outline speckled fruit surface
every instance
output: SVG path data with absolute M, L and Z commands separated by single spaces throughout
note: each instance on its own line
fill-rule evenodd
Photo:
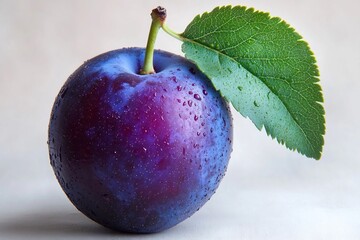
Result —
M 213 87 L 208 79 L 191 63 L 182 57 L 162 51 L 154 51 L 154 66 L 156 74 L 138 75 L 144 59 L 144 48 L 129 48 L 107 52 L 86 62 L 69 77 L 57 97 L 53 107 L 49 127 L 49 151 L 51 164 L 62 188 L 73 204 L 88 217 L 105 226 L 120 231 L 146 233 L 162 231 L 175 225 L 192 215 L 213 195 L 226 171 L 232 147 L 232 119 L 228 104 Z

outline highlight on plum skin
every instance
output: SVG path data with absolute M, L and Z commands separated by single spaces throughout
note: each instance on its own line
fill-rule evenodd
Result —
M 144 233 L 158 232 L 169 228 L 188 218 L 207 202 L 214 193 L 226 171 L 232 148 L 232 119 L 228 104 L 213 87 L 209 79 L 197 69 L 194 64 L 182 57 L 163 51 L 154 51 L 154 64 L 155 74 L 139 75 L 143 62 L 145 49 L 139 48 L 129 48 L 107 52 L 86 62 L 75 71 L 66 82 L 56 98 L 52 111 L 49 126 L 49 151 L 51 164 L 62 188 L 74 206 L 87 216 L 102 225 L 118 231 Z

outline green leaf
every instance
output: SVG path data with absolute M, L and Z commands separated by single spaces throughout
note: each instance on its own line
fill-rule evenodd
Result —
M 319 83 L 319 74 L 315 59 L 307 44 L 298 33 L 280 18 L 272 17 L 267 13 L 256 11 L 252 8 L 227 6 L 215 8 L 212 12 L 196 16 L 180 36 L 183 41 L 182 49 L 187 58 L 195 62 L 198 66 L 211 80 L 216 89 L 244 116 L 250 118 L 259 130 L 264 126 L 268 135 L 277 139 L 279 143 L 284 144 L 290 149 L 295 150 L 311 158 L 320 159 L 324 140 L 325 126 L 324 109 L 322 105 L 323 99 Z

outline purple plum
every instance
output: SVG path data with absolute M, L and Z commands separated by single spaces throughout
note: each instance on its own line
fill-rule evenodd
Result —
M 91 219 L 109 228 L 125 232 L 149 233 L 161 231 L 170 228 L 194 214 L 213 195 L 226 171 L 232 147 L 232 119 L 228 104 L 214 88 L 209 80 L 194 64 L 182 57 L 167 52 L 156 50 L 154 54 L 154 67 L 156 74 L 139 75 L 143 62 L 145 50 L 141 48 L 129 48 L 107 52 L 84 63 L 67 80 L 56 98 L 52 111 L 49 126 L 49 152 L 51 165 L 62 188 L 75 207 Z

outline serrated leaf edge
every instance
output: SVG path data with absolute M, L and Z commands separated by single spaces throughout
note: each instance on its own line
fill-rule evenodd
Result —
M 323 102 L 316 101 L 314 102 L 322 107 L 322 111 L 321 115 L 324 129 L 324 131 L 321 135 L 321 145 L 319 151 L 316 151 L 308 136 L 300 126 L 298 122 L 294 117 L 292 112 L 290 112 L 287 106 L 281 98 L 276 94 L 273 91 L 261 78 L 253 74 L 253 73 L 243 66 L 233 58 L 229 56 L 224 54 L 220 51 L 187 38 L 180 34 L 182 41 L 187 42 L 198 45 L 225 57 L 229 59 L 236 64 L 247 70 L 251 74 L 258 79 L 276 96 L 286 109 L 295 123 L 304 135 L 306 140 L 313 151 L 314 155 L 308 154 L 295 147 L 293 148 L 287 145 L 285 141 L 277 138 L 276 136 L 272 135 L 264 124 L 261 124 L 259 131 L 263 128 L 265 129 L 267 135 L 272 137 L 272 139 L 276 139 L 279 144 L 284 145 L 289 149 L 293 151 L 297 151 L 299 153 L 317 160 L 321 159 L 324 143 L 324 136 L 326 131 L 325 122 L 325 111 L 323 106 Z M 228 5 L 214 8 L 211 12 L 205 12 L 196 16 L 193 21 L 197 18 L 199 19 L 205 15 L 211 13 L 212 11 L 219 10 L 226 8 L 232 9 L 237 8 L 241 8 L 246 11 L 250 11 L 265 14 L 267 18 L 271 19 L 275 19 L 279 20 L 278 24 L 283 22 L 287 28 L 300 37 L 296 41 L 302 41 L 310 52 L 310 56 L 313 61 L 312 65 L 314 66 L 316 71 L 313 77 L 317 80 L 312 83 L 318 86 L 321 94 L 322 101 L 323 101 L 323 94 L 321 86 L 318 82 L 320 81 L 319 76 L 319 71 L 314 53 L 310 48 L 309 45 L 301 35 L 289 24 L 282 19 L 278 17 L 272 17 L 270 13 L 257 10 L 253 8 L 249 8 L 245 6 L 236 6 Z M 198 66 L 201 71 L 212 81 L 212 77 L 207 75 L 194 60 L 190 59 L 182 46 L 182 50 L 185 55 L 185 57 L 191 61 Z M 242 112 L 233 105 L 236 110 L 243 116 L 248 119 L 249 119 L 256 125 L 249 117 L 241 113 Z M 229 100 L 222 94 L 221 89 L 216 88 L 227 101 Z

